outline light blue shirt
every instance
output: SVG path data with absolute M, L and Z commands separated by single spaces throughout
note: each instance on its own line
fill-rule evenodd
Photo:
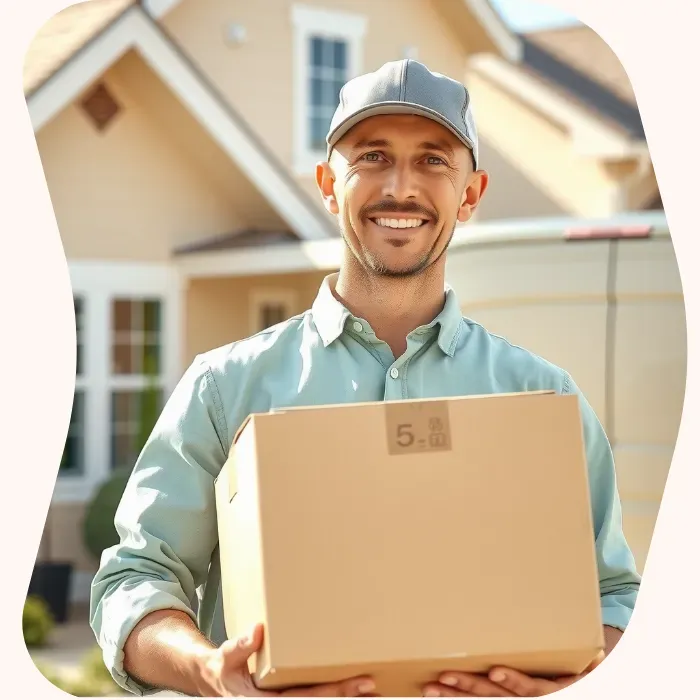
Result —
M 206 636 L 218 645 L 226 639 L 221 602 L 214 482 L 227 457 L 235 433 L 248 414 L 281 407 L 542 390 L 578 395 L 582 412 L 604 624 L 625 629 L 636 601 L 640 578 L 622 530 L 620 506 L 611 447 L 596 414 L 567 372 L 485 330 L 481 325 L 463 317 L 456 294 L 447 286 L 444 308 L 431 324 L 419 327 L 408 336 L 407 351 L 397 359 L 364 319 L 355 317 L 332 295 L 332 276 L 325 279 L 311 310 L 254 336 L 197 356 L 174 390 L 136 464 L 115 519 L 121 543 L 104 552 L 92 589 L 91 624 L 114 678 L 124 688 L 139 696 L 149 692 L 123 672 L 123 646 L 131 630 L 148 612 L 171 608 L 189 613 Z M 199 602 L 196 616 L 192 609 L 195 598 Z

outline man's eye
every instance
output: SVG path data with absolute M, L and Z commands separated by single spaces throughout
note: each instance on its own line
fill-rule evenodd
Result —
M 363 159 L 371 162 L 375 162 L 378 161 L 381 156 L 379 153 L 373 152 L 372 153 L 368 153 L 363 156 Z
M 445 161 L 441 158 L 436 156 L 429 156 L 428 155 L 427 160 L 431 165 L 444 165 Z

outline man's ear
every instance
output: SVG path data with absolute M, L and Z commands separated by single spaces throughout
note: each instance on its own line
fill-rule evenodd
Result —
M 335 177 L 330 162 L 320 162 L 316 166 L 315 176 L 317 185 L 323 199 L 324 205 L 327 211 L 333 215 L 337 215 L 340 212 L 334 191 Z
M 489 181 L 489 177 L 486 171 L 480 170 L 470 174 L 468 179 L 458 213 L 457 220 L 463 223 L 469 220 L 472 216 L 476 208 L 483 197 L 487 189 Z

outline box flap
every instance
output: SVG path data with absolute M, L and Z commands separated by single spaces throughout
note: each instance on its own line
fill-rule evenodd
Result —
M 232 446 L 236 444 L 241 434 L 248 424 L 253 418 L 257 414 L 251 413 L 244 419 L 235 434 L 232 442 Z
M 466 399 L 477 399 L 519 397 L 524 397 L 540 395 L 557 395 L 556 390 L 547 389 L 519 392 L 484 394 L 447 396 L 422 398 L 367 402 L 356 402 L 337 404 L 304 405 L 284 407 L 277 407 L 270 409 L 269 414 L 281 414 L 309 410 L 344 408 L 354 408 L 386 404 L 413 404 L 434 403 L 456 401 L 462 401 Z

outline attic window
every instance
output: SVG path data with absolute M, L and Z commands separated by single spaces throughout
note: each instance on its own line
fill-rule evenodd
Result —
M 120 111 L 120 107 L 107 88 L 104 83 L 100 83 L 83 99 L 81 105 L 86 114 L 88 115 L 97 129 L 103 131 L 107 126 Z

